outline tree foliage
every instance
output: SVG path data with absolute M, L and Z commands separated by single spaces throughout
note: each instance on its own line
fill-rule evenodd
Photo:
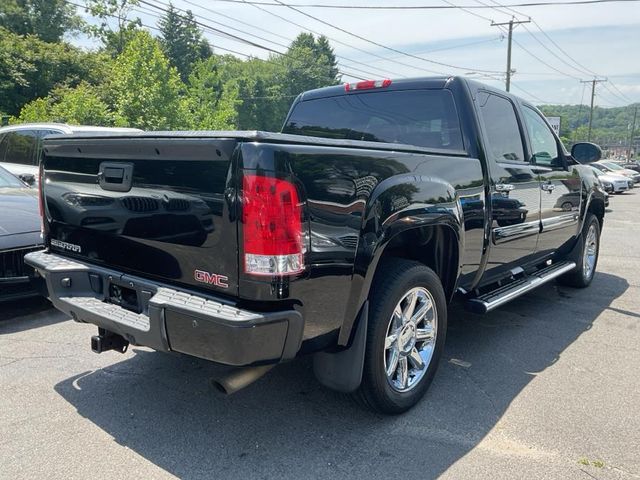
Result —
M 0 5 L 0 26 L 15 34 L 22 35 L 33 35 L 45 42 L 59 42 L 65 33 L 74 33 L 80 30 L 83 24 L 82 20 L 75 12 L 75 7 L 64 0 L 1 0 Z
M 139 18 L 132 15 L 133 8 L 138 5 L 138 0 L 86 0 L 86 11 L 100 22 L 96 25 L 89 25 L 85 28 L 88 33 L 101 41 L 105 51 L 113 57 L 120 55 L 124 50 L 126 45 L 135 35 L 141 26 L 141 22 Z
M 102 55 L 83 51 L 64 42 L 48 43 L 33 35 L 20 36 L 0 27 L 0 110 L 11 115 L 17 115 L 23 105 L 38 97 L 46 97 L 54 87 L 63 85 L 75 86 L 82 80 L 94 84 L 103 81 L 107 74 L 109 66 Z
M 113 95 L 116 124 L 122 126 L 130 126 L 150 130 L 186 128 L 186 105 L 181 97 L 184 87 L 175 68 L 170 66 L 168 60 L 163 54 L 158 41 L 145 31 L 137 31 L 114 64 L 110 89 Z
M 624 145 L 628 142 L 629 128 L 633 121 L 634 105 L 624 107 L 604 108 L 595 106 L 593 115 L 591 140 L 596 143 L 607 146 Z M 538 108 L 547 116 L 561 116 L 561 126 L 560 135 L 568 140 L 568 144 L 587 140 L 588 136 L 589 113 L 590 109 L 588 105 L 543 105 Z M 640 120 L 636 127 L 640 127 Z
M 59 87 L 55 89 L 45 98 L 38 98 L 24 106 L 17 121 L 22 122 L 36 122 L 40 121 L 57 122 L 81 125 L 95 125 L 112 126 L 114 121 L 114 116 L 106 102 L 101 97 L 96 87 L 83 82 L 74 88 L 66 87 Z
M 237 124 L 237 107 L 240 102 L 238 98 L 239 87 L 231 81 L 225 85 L 220 76 L 218 58 L 210 57 L 195 64 L 189 79 L 187 102 L 189 127 L 194 129 L 213 130 L 227 130 L 235 128 Z
M 200 60 L 206 59 L 212 55 L 212 51 L 208 42 L 203 36 L 191 11 L 187 10 L 185 14 L 181 14 L 170 2 L 167 12 L 159 21 L 159 27 L 161 35 L 160 39 L 162 47 L 172 66 L 176 67 L 183 81 L 187 81 L 194 65 Z

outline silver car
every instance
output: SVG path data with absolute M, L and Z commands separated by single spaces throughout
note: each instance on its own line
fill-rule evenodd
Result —
M 614 162 L 610 161 L 601 160 L 591 165 L 606 173 L 611 173 L 616 175 L 620 175 L 628 178 L 632 180 L 633 184 L 640 182 L 640 173 L 633 170 L 624 168 Z
M 77 126 L 58 123 L 32 123 L 26 124 L 13 125 L 0 128 L 0 166 L 27 183 L 33 185 L 37 179 L 38 171 L 38 146 L 41 139 L 47 135 L 56 134 L 70 134 L 82 132 L 101 132 L 110 133 L 142 131 L 134 128 L 117 128 L 93 126 Z

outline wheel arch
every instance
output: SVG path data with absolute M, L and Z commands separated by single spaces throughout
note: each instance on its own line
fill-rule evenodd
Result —
M 423 223 L 417 222 L 413 225 L 407 225 L 405 221 L 397 231 L 380 242 L 368 260 L 368 267 L 358 283 L 359 293 L 354 310 L 359 312 L 369 296 L 375 277 L 381 273 L 380 266 L 383 259 L 394 257 L 417 261 L 433 270 L 441 280 L 447 301 L 451 300 L 456 288 L 461 266 L 461 260 L 464 230 L 456 217 L 448 215 L 436 222 Z M 345 322 L 340 331 L 338 344 L 343 346 L 349 344 L 355 322 L 349 323 Z M 352 302 L 354 300 L 352 291 Z

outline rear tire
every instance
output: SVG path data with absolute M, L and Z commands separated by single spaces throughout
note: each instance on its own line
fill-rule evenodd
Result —
M 369 297 L 370 303 L 366 347 L 362 383 L 354 395 L 358 402 L 375 411 L 387 414 L 399 414 L 413 407 L 425 394 L 435 374 L 444 347 L 447 325 L 447 307 L 445 294 L 439 278 L 431 269 L 418 262 L 395 258 L 387 258 L 380 266 Z
M 597 217 L 591 213 L 587 213 L 581 237 L 582 246 L 576 268 L 572 271 L 562 276 L 558 280 L 560 284 L 578 288 L 585 288 L 589 286 L 593 279 L 596 270 L 599 253 L 600 237 L 600 224 Z

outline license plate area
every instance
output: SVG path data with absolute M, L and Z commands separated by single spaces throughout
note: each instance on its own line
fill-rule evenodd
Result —
M 127 310 L 137 313 L 142 313 L 142 310 L 138 296 L 138 292 L 132 288 L 114 283 L 110 283 L 108 286 L 108 295 L 106 301 L 119 306 Z

